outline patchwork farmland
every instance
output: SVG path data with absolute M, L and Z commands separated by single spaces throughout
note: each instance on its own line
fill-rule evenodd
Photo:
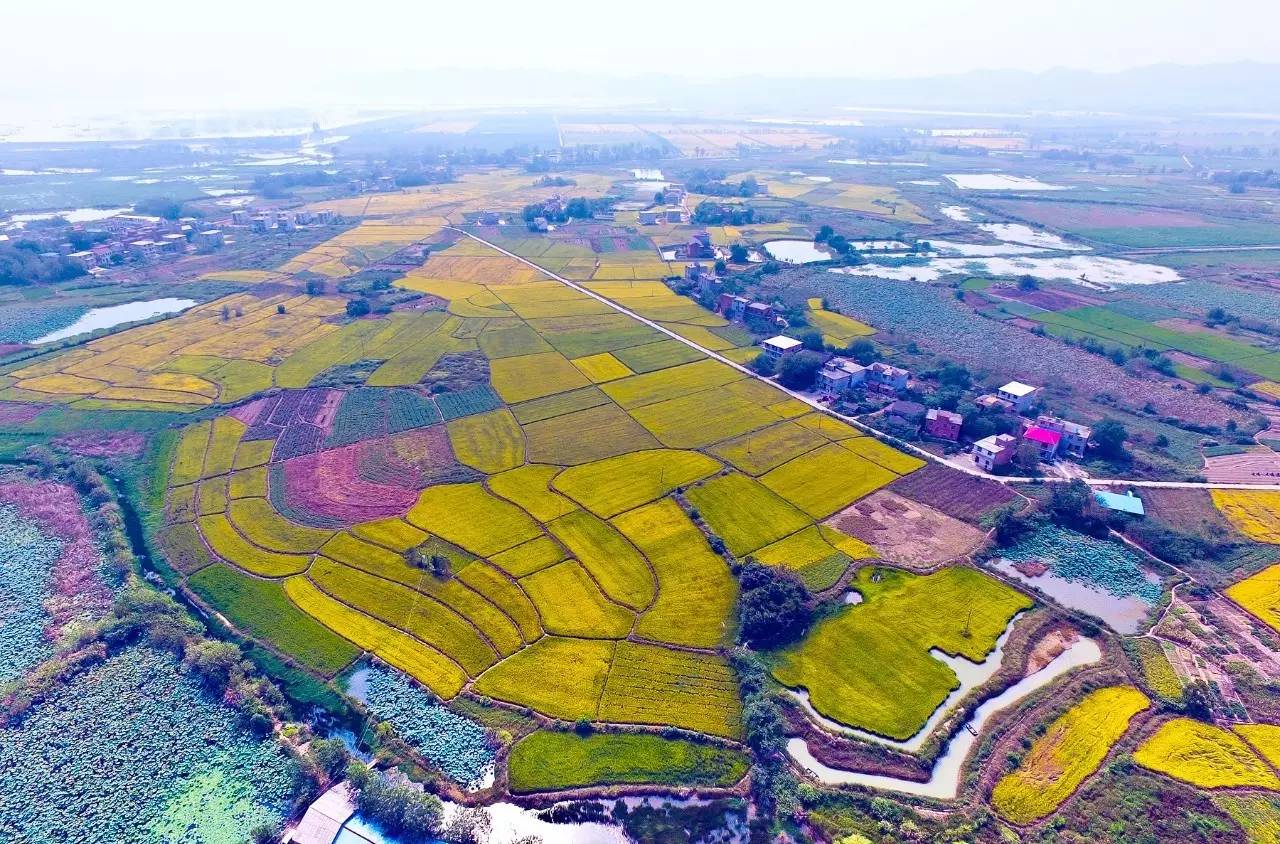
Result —
M 528 117 L 530 132 L 651 144 L 668 157 L 662 174 L 599 162 L 530 167 L 463 164 L 437 181 L 389 190 L 303 184 L 286 203 L 293 214 L 336 212 L 324 235 L 304 231 L 238 266 L 223 254 L 201 262 L 187 311 L 41 348 L 31 338 L 84 313 L 83 299 L 30 308 L 0 289 L 0 325 L 17 339 L 0 350 L 0 479 L 0 658 L 9 731 L 63 765 L 53 734 L 86 721 L 48 716 L 46 689 L 67 671 L 114 689 L 143 670 L 244 717 L 213 743 L 245 758 L 165 793 L 164 836 L 208 793 L 223 817 L 300 820 L 312 793 L 289 809 L 287 763 L 249 741 L 273 733 L 323 789 L 343 780 L 332 738 L 346 738 L 371 765 L 351 785 L 401 784 L 457 805 L 524 813 L 573 800 L 585 823 L 622 823 L 633 840 L 719 840 L 720 832 L 821 841 L 1195 840 L 1221 844 L 1276 821 L 1280 602 L 1280 505 L 1273 490 L 1223 489 L 1232 481 L 1269 481 L 1277 442 L 1251 417 L 1273 415 L 1277 334 L 1240 313 L 1280 314 L 1266 283 L 1174 282 L 1121 290 L 969 267 L 931 282 L 914 276 L 937 255 L 1114 261 L 1140 243 L 1177 250 L 1174 231 L 1242 246 L 1265 231 L 1236 232 L 1220 211 L 1150 210 L 1130 216 L 1083 197 L 1107 174 L 1038 172 L 1074 193 L 1028 199 L 1037 147 L 1021 136 L 964 142 L 1027 152 L 1000 181 L 1018 192 L 981 200 L 970 193 L 975 160 L 928 141 L 938 163 L 829 158 L 854 153 L 840 130 L 723 121 L 582 123 Z M 1071 462 L 1031 461 L 1037 480 L 973 473 L 970 443 L 1053 415 L 1124 433 L 1109 455 L 1094 436 Z M 903 385 L 830 392 L 761 357 L 762 341 L 781 332 L 796 341 L 793 360 L 858 375 L 873 361 L 907 372 Z M 408 135 L 472 140 L 525 122 L 526 117 L 409 121 Z M 1023 413 L 974 403 L 1013 377 L 1035 379 L 1037 404 Z M 815 243 L 816 267 L 773 262 L 766 242 Z M 1142 502 L 1144 515 L 1109 510 L 1078 477 Z M 256 758 L 270 800 L 235 802 Z M 86 528 L 38 501 L 45 484 L 61 484 L 57 508 L 93 515 Z M 195 727 L 166 723 L 193 762 Z M 947 437 L 928 425 L 943 409 L 960 417 Z M 35 762 L 19 768 L 28 782 L 57 780 Z M 11 813 L 0 787 L 0 839 Z

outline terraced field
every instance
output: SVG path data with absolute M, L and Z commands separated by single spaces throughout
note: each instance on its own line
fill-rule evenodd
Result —
M 733 642 L 737 585 L 729 561 L 748 555 L 800 571 L 813 588 L 826 588 L 870 548 L 817 521 L 918 467 L 919 462 L 807 409 L 786 395 L 555 282 L 538 277 L 472 240 L 438 249 L 400 284 L 445 299 L 445 308 L 323 325 L 314 341 L 256 347 L 278 390 L 181 429 L 170 464 L 163 546 L 202 600 L 263 644 L 328 677 L 365 651 L 407 672 L 445 700 L 466 689 L 560 719 L 678 727 L 728 738 L 741 733 L 741 707 L 734 675 L 717 650 Z M 592 287 L 684 334 L 729 350 L 751 338 L 657 281 L 670 269 L 643 250 L 601 252 Z M 503 241 L 505 246 L 585 277 L 584 250 L 532 238 Z M 353 389 L 311 386 L 315 377 L 356 360 L 371 362 L 366 383 Z M 490 381 L 450 386 L 450 357 L 484 358 Z M 830 330 L 854 335 L 858 328 L 832 313 Z M 706 530 L 725 540 L 726 554 L 714 552 Z

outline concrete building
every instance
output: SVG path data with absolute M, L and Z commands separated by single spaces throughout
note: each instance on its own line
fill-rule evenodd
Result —
M 1091 434 L 1091 427 L 1047 415 L 1039 415 L 1035 423 L 1038 427 L 1059 433 L 1061 437 L 1059 448 L 1059 452 L 1077 459 L 1083 459 Z
M 128 245 L 129 253 L 135 260 L 148 262 L 158 260 L 161 254 L 161 246 L 158 242 L 148 239 L 144 239 L 131 242 Z
M 909 384 L 910 374 L 908 370 L 881 362 L 873 362 L 867 369 L 867 384 L 889 392 L 900 392 L 906 390 Z
M 799 352 L 802 347 L 801 341 L 781 335 L 764 340 L 761 344 L 762 350 L 765 357 L 775 363 L 785 356 Z
M 975 464 L 984 471 L 991 472 L 1010 463 L 1013 459 L 1016 450 L 1017 438 L 1007 434 L 1000 434 L 990 436 L 976 442 L 973 448 L 973 456 Z
M 1023 440 L 1032 444 L 1036 447 L 1038 456 L 1041 461 L 1049 462 L 1056 458 L 1058 449 L 1061 439 L 1061 433 L 1034 425 L 1027 427 L 1023 434 Z
M 819 372 L 816 380 L 817 390 L 821 395 L 835 397 L 839 397 L 864 384 L 866 377 L 866 368 L 852 361 L 836 357 L 827 362 Z
M 210 229 L 203 231 L 197 232 L 194 238 L 194 243 L 197 248 L 206 249 L 216 249 L 222 247 L 225 242 L 225 238 L 221 229 Z
M 963 424 L 963 418 L 960 414 L 936 408 L 931 408 L 926 413 L 924 429 L 928 436 L 953 442 L 958 442 Z
M 996 394 L 997 398 L 1009 402 L 1018 413 L 1024 413 L 1038 400 L 1040 393 L 1040 388 L 1015 381 L 1012 381 L 999 388 Z
M 639 212 L 639 223 L 642 225 L 655 225 L 664 221 L 665 217 L 664 209 L 647 209 Z
M 96 268 L 98 265 L 97 259 L 94 253 L 88 250 L 73 252 L 66 256 L 69 261 L 76 266 L 86 271 Z

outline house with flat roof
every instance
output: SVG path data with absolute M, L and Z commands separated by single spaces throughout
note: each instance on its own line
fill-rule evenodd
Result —
M 850 360 L 836 357 L 828 361 L 819 372 L 816 381 L 818 392 L 822 395 L 837 397 L 844 395 L 851 390 L 864 384 L 866 376 L 866 368 Z
M 997 398 L 1009 402 L 1018 413 L 1023 413 L 1037 401 L 1040 393 L 1040 388 L 1015 381 L 1012 381 L 999 388 L 996 394 Z
M 775 363 L 783 357 L 800 351 L 803 345 L 799 340 L 783 335 L 779 335 L 762 341 L 761 345 L 764 356 Z
M 908 389 L 910 374 L 908 370 L 877 361 L 867 366 L 867 383 L 886 391 L 893 392 L 900 392 Z

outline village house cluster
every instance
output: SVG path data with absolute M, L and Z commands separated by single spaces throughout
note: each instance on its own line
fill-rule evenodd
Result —
M 1035 447 L 1038 459 L 1042 462 L 1052 462 L 1060 458 L 1083 459 L 1092 431 L 1090 427 L 1049 415 L 1039 414 L 1034 418 L 1020 419 L 1021 434 L 997 434 L 981 439 L 974 444 L 973 454 L 975 465 L 986 471 L 994 471 L 1013 462 L 1020 443 L 1025 442 Z M 1037 406 L 1042 390 L 1038 387 L 1015 381 L 1001 387 L 996 393 L 980 396 L 975 402 L 979 407 L 989 411 L 1027 416 Z
M 644 225 L 657 225 L 662 223 L 683 224 L 690 222 L 691 216 L 686 204 L 688 194 L 682 185 L 673 183 L 666 186 L 662 192 L 663 198 L 663 203 L 639 212 L 639 224 Z
M 35 240 L 48 250 L 47 256 L 61 255 L 91 275 L 100 275 L 125 264 L 155 264 L 194 252 L 210 252 L 233 242 L 236 230 L 257 233 L 284 233 L 315 225 L 331 225 L 341 220 L 333 211 L 258 211 L 250 209 L 235 209 L 228 217 L 215 220 L 193 217 L 182 217 L 172 220 L 154 216 L 125 214 L 64 228 L 35 230 L 23 233 L 25 238 Z M 96 235 L 100 241 L 85 249 L 74 250 L 72 234 Z

